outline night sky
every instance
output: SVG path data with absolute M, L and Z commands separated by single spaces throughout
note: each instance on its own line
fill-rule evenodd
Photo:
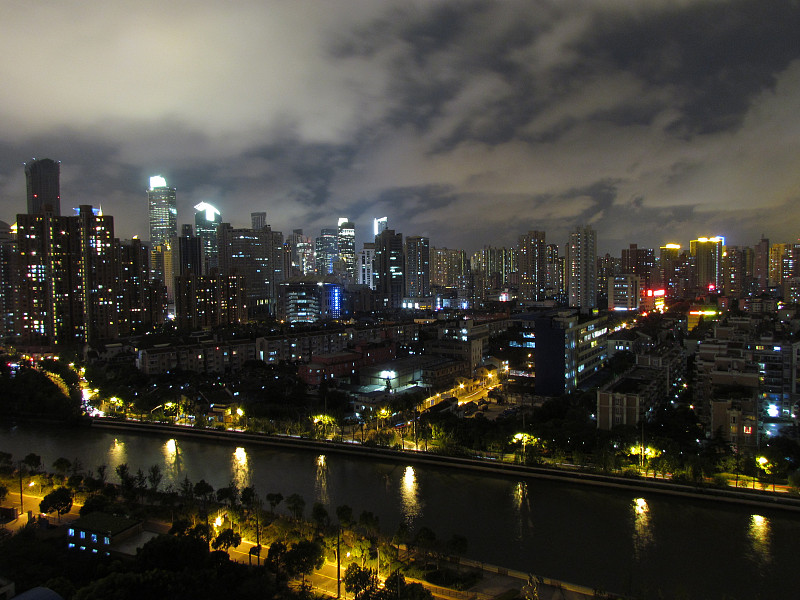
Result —
M 630 242 L 649 247 L 719 234 L 732 244 L 755 245 L 763 232 L 774 242 L 792 241 L 800 235 L 800 3 L 790 0 L 419 1 L 257 1 L 83 2 L 0 0 L 0 219 L 12 224 L 25 207 L 24 162 L 32 157 L 61 160 L 62 210 L 89 203 L 114 216 L 117 237 L 147 236 L 146 186 L 150 175 L 161 174 L 178 190 L 179 223 L 193 222 L 193 204 L 211 202 L 233 226 L 250 226 L 250 211 L 265 211 L 272 227 L 287 234 L 297 227 L 313 237 L 345 215 L 356 223 L 358 246 L 368 238 L 374 217 L 388 215 L 390 226 L 405 235 L 429 235 L 431 244 L 474 251 L 484 244 L 512 246 L 527 229 L 545 229 L 548 242 L 562 244 L 575 226 L 589 224 L 598 231 L 598 251 L 618 255 Z

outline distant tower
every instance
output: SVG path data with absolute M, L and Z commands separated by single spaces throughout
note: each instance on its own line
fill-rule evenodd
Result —
M 401 234 L 389 229 L 385 229 L 376 237 L 374 255 L 374 269 L 373 274 L 375 285 L 375 299 L 376 308 L 401 308 L 402 300 L 405 289 L 404 266 L 405 262 L 404 257 L 403 238 Z
M 374 218 L 374 235 L 377 237 L 380 233 L 388 228 L 388 217 Z
M 318 275 L 330 275 L 334 273 L 334 266 L 339 254 L 338 247 L 338 230 L 331 228 L 322 228 L 320 236 L 316 238 L 315 243 L 316 269 Z
M 27 193 L 27 214 L 35 214 L 47 210 L 56 216 L 60 216 L 60 163 L 46 158 L 39 160 L 35 159 L 25 164 L 25 169 Z
M 258 231 L 262 229 L 267 225 L 266 216 L 266 212 L 251 212 L 251 226 L 254 231 Z
M 569 303 L 570 307 L 579 307 L 583 309 L 596 308 L 597 299 L 597 278 L 596 249 L 597 243 L 595 230 L 588 227 L 578 227 L 570 235 L 567 247 L 567 279 Z
M 430 243 L 428 237 L 410 236 L 406 238 L 405 251 L 406 264 L 405 277 L 406 288 L 405 295 L 410 298 L 426 298 L 430 296 Z
M 211 270 L 218 267 L 218 256 L 217 229 L 221 220 L 221 216 L 220 211 L 213 206 L 205 202 L 202 202 L 194 206 L 195 212 L 195 233 L 196 237 L 200 238 L 203 252 L 203 274 L 210 274 Z
M 152 176 L 150 180 L 150 186 L 147 191 L 149 207 L 150 242 L 152 247 L 170 242 L 173 238 L 177 237 L 177 210 L 176 189 L 168 187 L 165 179 L 160 176 Z
M 356 262 L 355 239 L 355 225 L 347 218 L 340 218 L 338 221 L 338 244 L 339 260 L 341 261 L 347 281 L 352 282 L 356 282 Z
M 546 250 L 545 231 L 530 230 L 527 234 L 520 236 L 518 246 L 518 265 L 520 273 L 520 291 L 524 300 L 544 300 L 546 264 Z

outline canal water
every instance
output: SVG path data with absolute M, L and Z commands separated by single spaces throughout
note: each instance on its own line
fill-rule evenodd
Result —
M 268 493 L 299 494 L 305 499 L 307 516 L 313 502 L 323 502 L 332 515 L 340 504 L 349 504 L 357 515 L 365 509 L 379 516 L 382 532 L 391 535 L 403 520 L 414 530 L 427 525 L 443 543 L 456 533 L 468 538 L 468 558 L 621 594 L 638 594 L 645 598 L 738 599 L 797 597 L 796 567 L 800 552 L 800 517 L 797 513 L 757 509 L 728 504 L 593 487 L 515 476 L 498 476 L 352 456 L 300 450 L 271 449 L 265 446 L 179 438 L 150 433 L 124 433 L 85 428 L 0 425 L 0 449 L 20 459 L 32 451 L 40 455 L 48 468 L 58 458 L 79 459 L 86 469 L 107 464 L 110 481 L 115 480 L 114 467 L 125 462 L 133 472 L 158 464 L 164 474 L 162 486 L 178 486 L 186 475 L 193 483 L 205 478 L 215 489 L 234 481 L 240 486 L 253 485 L 262 498 Z

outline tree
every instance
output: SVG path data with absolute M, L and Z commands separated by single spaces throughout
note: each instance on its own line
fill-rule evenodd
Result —
M 26 455 L 22 461 L 24 465 L 28 467 L 30 473 L 34 473 L 38 472 L 42 466 L 42 461 L 40 456 L 34 453 L 30 453 Z
M 69 512 L 73 505 L 73 498 L 71 490 L 65 487 L 59 487 L 46 495 L 40 503 L 40 512 L 46 514 L 56 511 L 60 523 L 60 516 Z
M 287 509 L 292 517 L 297 521 L 301 521 L 305 505 L 305 501 L 300 495 L 295 493 L 286 498 L 286 503 Z
M 316 525 L 318 530 L 321 530 L 329 524 L 330 518 L 327 510 L 323 504 L 319 502 L 315 502 L 312 506 L 311 518 Z
M 289 572 L 294 575 L 300 574 L 302 578 L 301 586 L 305 587 L 305 576 L 311 573 L 315 568 L 318 569 L 322 567 L 324 561 L 323 548 L 319 543 L 309 540 L 302 540 L 293 544 L 285 556 L 285 563 Z
M 269 493 L 265 496 L 267 500 L 270 505 L 271 511 L 274 514 L 276 508 L 284 499 L 281 493 Z
M 66 476 L 67 471 L 69 470 L 72 465 L 71 461 L 63 457 L 60 457 L 53 462 L 52 466 L 61 477 L 62 482 Z
M 459 565 L 462 555 L 466 554 L 468 546 L 468 541 L 466 537 L 458 534 L 454 534 L 446 543 L 446 549 L 449 554 L 456 556 Z
M 106 510 L 111 503 L 110 499 L 106 496 L 102 494 L 94 494 L 87 497 L 79 511 L 81 517 L 93 512 L 101 512 Z
M 150 468 L 148 472 L 147 479 L 151 490 L 154 494 L 157 491 L 163 477 L 160 466 L 157 464 L 153 464 Z
M 276 574 L 281 574 L 285 568 L 285 557 L 287 550 L 286 545 L 280 541 L 275 541 L 270 546 L 267 553 L 267 562 Z
M 226 553 L 231 546 L 235 548 L 241 544 L 242 539 L 239 533 L 234 532 L 232 528 L 222 530 L 213 541 L 211 545 L 214 550 L 222 549 Z
M 352 524 L 353 520 L 353 509 L 348 505 L 344 504 L 337 507 L 336 512 L 337 520 L 341 526 L 347 528 Z
M 374 570 L 369 568 L 363 568 L 352 562 L 346 569 L 343 579 L 346 592 L 354 594 L 355 600 L 362 600 L 371 595 L 377 588 L 377 577 Z
M 0 502 L 4 502 L 6 498 L 8 493 L 8 488 L 4 485 L 0 484 Z

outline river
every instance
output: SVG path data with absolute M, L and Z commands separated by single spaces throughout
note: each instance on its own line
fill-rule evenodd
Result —
M 739 599 L 797 597 L 797 585 L 793 578 L 800 553 L 800 520 L 796 513 L 619 490 L 588 487 L 577 484 L 515 476 L 493 476 L 449 468 L 404 464 L 355 456 L 270 448 L 265 446 L 190 439 L 150 433 L 122 433 L 96 429 L 22 425 L 0 425 L 0 449 L 19 459 L 31 451 L 40 455 L 48 468 L 56 458 L 79 459 L 86 469 L 106 464 L 111 480 L 115 480 L 114 467 L 126 462 L 133 472 L 158 464 L 165 476 L 161 486 L 178 485 L 187 475 L 193 483 L 205 478 L 215 489 L 234 481 L 241 487 L 252 484 L 262 498 L 268 493 L 299 494 L 305 499 L 307 516 L 313 502 L 323 502 L 332 515 L 338 505 L 349 504 L 357 515 L 365 509 L 379 516 L 382 532 L 392 534 L 403 519 L 413 530 L 428 525 L 443 542 L 456 533 L 467 537 L 469 558 L 603 590 L 648 597 L 705 599 L 712 598 Z

